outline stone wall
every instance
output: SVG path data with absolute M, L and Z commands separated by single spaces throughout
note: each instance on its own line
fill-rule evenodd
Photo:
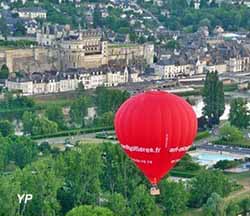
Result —
M 49 49 L 39 48 L 36 48 L 32 49 L 16 49 L 1 51 L 0 54 L 0 65 L 5 64 L 7 65 L 10 71 L 10 72 L 21 71 L 34 72 L 54 69 L 58 67 L 58 63 L 57 59 L 54 58 L 55 54 L 55 51 Z

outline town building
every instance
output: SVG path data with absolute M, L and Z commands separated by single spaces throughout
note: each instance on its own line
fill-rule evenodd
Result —
M 120 84 L 124 84 L 130 82 L 138 82 L 142 81 L 139 76 L 138 71 L 134 68 L 129 67 L 111 66 L 104 66 L 90 69 L 86 68 L 74 69 L 70 69 L 64 72 L 52 71 L 47 71 L 43 73 L 36 72 L 31 74 L 26 74 L 22 77 L 16 77 L 12 75 L 5 83 L 6 88 L 11 91 L 20 91 L 24 95 L 31 95 L 42 94 L 57 93 L 62 92 L 73 91 L 77 89 L 81 83 L 84 89 L 94 89 L 99 86 L 103 86 L 107 87 L 116 86 Z
M 193 72 L 193 67 L 192 65 L 185 62 L 181 62 L 175 59 L 165 59 L 160 61 L 156 64 L 154 64 L 155 74 L 159 76 L 164 79 L 168 79 L 180 76 L 189 75 L 190 75 L 195 72 Z

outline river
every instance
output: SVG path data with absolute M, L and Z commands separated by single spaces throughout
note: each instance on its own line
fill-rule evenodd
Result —
M 193 108 L 198 118 L 202 116 L 202 110 L 204 106 L 204 103 L 201 97 L 200 97 L 195 101 L 195 105 L 193 105 Z M 230 108 L 230 104 L 228 103 L 226 103 L 225 106 L 225 110 L 223 114 L 220 118 L 220 120 L 227 120 L 229 117 Z M 247 104 L 249 111 L 250 109 L 250 102 L 248 102 Z

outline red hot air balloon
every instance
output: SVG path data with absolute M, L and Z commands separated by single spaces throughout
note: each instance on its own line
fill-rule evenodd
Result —
M 150 91 L 133 96 L 126 101 L 125 101 L 118 110 L 115 116 L 115 131 L 121 146 L 125 152 L 144 174 L 153 186 L 150 193 L 154 195 L 159 194 L 159 190 L 157 188 L 157 184 L 175 165 L 185 154 L 192 144 L 197 132 L 197 118 L 191 106 L 182 98 L 172 94 L 161 91 Z

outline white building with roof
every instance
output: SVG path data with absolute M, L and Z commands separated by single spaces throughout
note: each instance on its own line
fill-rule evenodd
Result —
M 66 72 L 48 71 L 44 73 L 39 73 L 37 72 L 30 75 L 27 75 L 22 78 L 11 77 L 5 82 L 5 86 L 10 90 L 19 91 L 23 93 L 23 95 L 28 95 L 45 94 L 62 92 L 73 91 L 78 88 L 80 83 L 82 83 L 85 89 L 94 89 L 100 86 L 111 87 L 130 82 L 136 82 L 140 81 L 140 79 L 137 72 L 130 68 L 126 67 L 112 67 L 106 66 L 93 69 L 87 69 L 83 68 L 79 69 L 71 69 Z

